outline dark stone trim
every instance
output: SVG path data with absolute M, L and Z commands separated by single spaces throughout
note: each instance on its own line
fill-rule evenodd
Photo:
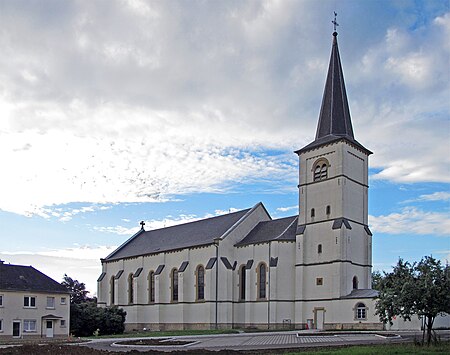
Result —
M 141 273 L 143 270 L 143 268 L 141 267 L 137 269 L 133 276 L 134 277 L 139 277 Z
M 299 264 L 295 264 L 296 268 L 298 266 L 310 266 L 325 265 L 330 264 L 342 262 L 340 263 L 349 263 L 356 266 L 367 267 L 372 267 L 372 265 L 368 265 L 356 263 L 349 260 L 333 260 L 331 261 L 324 262 L 310 263 L 306 264 L 306 263 Z
M 364 228 L 366 232 L 369 236 L 373 236 L 372 232 L 371 231 L 367 225 L 364 225 Z
M 269 267 L 276 267 L 278 263 L 278 257 L 271 257 L 269 263 Z
M 102 272 L 99 277 L 98 276 L 97 282 L 101 282 L 104 278 L 106 276 L 106 272 Z
M 166 265 L 162 264 L 160 265 L 159 265 L 154 274 L 156 277 L 156 275 L 160 275 L 163 270 L 165 266 Z
M 124 271 L 125 270 L 119 270 L 115 276 L 115 278 L 116 280 L 120 278 Z
M 369 188 L 369 186 L 361 183 L 351 178 L 344 174 L 340 174 L 323 180 L 308 182 L 303 184 L 299 184 L 298 186 L 299 188 L 304 186 L 311 185 L 322 182 L 335 179 L 337 178 L 344 177 L 353 182 L 361 186 Z
M 248 271 L 249 268 L 250 270 L 252 266 L 254 261 L 252 260 L 254 259 L 249 259 L 251 260 L 248 260 L 245 267 Z
M 213 268 L 216 261 L 216 257 L 211 257 L 213 258 L 210 258 L 205 268 L 205 269 L 209 270 L 207 269 L 211 269 Z
M 183 261 L 178 270 L 178 272 L 184 272 L 186 269 L 189 263 L 189 261 Z
M 225 267 L 229 270 L 233 270 L 233 266 L 230 263 L 227 257 L 221 257 L 221 260 Z

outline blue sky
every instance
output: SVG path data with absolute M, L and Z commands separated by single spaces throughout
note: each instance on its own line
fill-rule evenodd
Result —
M 0 259 L 11 263 L 31 265 L 60 281 L 65 273 L 86 283 L 93 293 L 101 268 L 99 260 L 131 236 L 145 219 L 147 228 L 157 228 L 242 209 L 262 201 L 274 218 L 297 214 L 298 161 L 294 152 L 314 139 L 331 46 L 333 10 L 338 13 L 338 39 L 356 140 L 374 152 L 370 159 L 369 220 L 373 234 L 373 264 L 375 270 L 389 270 L 399 257 L 413 261 L 430 254 L 444 261 L 450 260 L 450 123 L 449 116 L 450 10 L 448 1 L 206 1 L 11 1 L 0 2 L 0 44 L 3 54 L 0 61 Z

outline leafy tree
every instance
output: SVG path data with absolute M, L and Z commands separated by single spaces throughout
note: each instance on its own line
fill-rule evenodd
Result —
M 411 316 L 416 315 L 423 317 L 424 321 L 423 335 L 422 342 L 424 342 L 426 331 L 427 335 L 427 344 L 431 344 L 433 323 L 437 315 L 445 315 L 445 313 L 450 313 L 450 269 L 449 265 L 443 266 L 440 261 L 430 257 L 425 257 L 418 263 L 411 264 L 400 259 L 391 273 L 385 273 L 379 284 L 379 298 L 376 305 L 376 313 L 379 315 L 381 322 L 393 324 L 392 320 L 395 316 L 399 316 L 406 320 L 411 320 Z
M 379 271 L 376 271 L 372 272 L 372 289 L 377 290 L 381 289 L 380 288 L 380 285 L 382 281 L 383 277 L 384 278 L 383 274 Z
M 66 274 L 65 274 L 62 282 L 60 283 L 64 286 L 71 292 L 70 300 L 71 304 L 77 304 L 91 300 L 87 295 L 89 293 L 86 289 L 85 284 L 73 279 Z
M 103 335 L 116 334 L 123 333 L 126 313 L 123 309 L 120 309 L 116 306 L 109 308 L 101 308 L 97 307 L 97 299 L 88 297 L 88 292 L 85 287 L 85 284 L 71 278 L 65 274 L 62 284 L 71 292 L 70 321 L 70 332 L 76 336 L 90 336 L 97 332 Z

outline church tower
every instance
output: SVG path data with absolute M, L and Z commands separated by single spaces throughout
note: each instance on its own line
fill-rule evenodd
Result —
M 296 242 L 296 300 L 318 301 L 323 300 L 337 300 L 350 295 L 354 290 L 371 289 L 372 235 L 368 227 L 368 158 L 371 152 L 355 140 L 352 125 L 337 42 L 337 32 L 334 31 L 331 54 L 316 134 L 314 141 L 296 152 L 300 162 L 299 191 L 299 215 Z

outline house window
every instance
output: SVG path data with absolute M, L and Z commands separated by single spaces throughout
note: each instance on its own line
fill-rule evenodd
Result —
M 110 304 L 113 305 L 114 305 L 115 299 L 115 276 L 113 275 L 110 280 Z
M 171 283 L 172 287 L 172 302 L 178 302 L 178 271 L 175 267 L 175 269 L 173 269 L 171 273 L 172 277 Z
M 47 297 L 47 304 L 46 308 L 50 308 L 54 309 L 55 307 L 55 298 L 53 297 Z
M 130 273 L 128 279 L 128 302 L 129 304 L 133 304 L 134 302 L 134 289 L 133 285 L 134 281 L 133 282 L 134 278 L 132 273 Z
M 331 207 L 332 206 L 328 205 L 326 207 L 326 214 L 329 215 L 331 214 Z
M 358 303 L 355 310 L 355 318 L 358 320 L 366 320 L 367 312 L 367 308 L 364 303 Z
M 25 320 L 23 321 L 24 325 L 24 332 L 36 332 L 36 320 Z
M 0 332 L 3 332 L 3 321 L 4 320 L 0 319 Z
M 33 296 L 25 296 L 24 299 L 24 307 L 29 308 L 35 308 L 36 306 L 36 298 Z
M 319 244 L 318 247 L 318 253 L 321 254 L 322 252 L 322 244 Z
M 265 299 L 266 297 L 266 272 L 267 268 L 265 263 L 261 263 L 258 267 L 257 271 L 258 277 L 257 276 L 258 284 L 257 282 L 258 290 L 258 298 L 261 299 Z
M 353 289 L 358 289 L 358 280 L 357 276 L 354 276 L 352 281 L 353 287 Z
M 313 179 L 314 181 L 318 181 L 327 179 L 328 175 L 328 165 L 329 167 L 328 161 L 322 158 L 317 161 L 314 166 L 313 171 Z
M 315 210 L 313 207 L 311 210 L 311 218 L 315 217 Z
M 0 307 L 3 307 L 3 295 L 0 295 Z
M 239 275 L 240 273 L 240 290 L 239 294 L 240 296 L 240 300 L 245 300 L 246 296 L 246 265 L 242 265 L 240 268 Z
M 200 265 L 197 268 L 197 300 L 204 300 L 204 267 Z
M 148 276 L 149 288 L 148 302 L 151 303 L 155 302 L 155 275 L 154 271 L 150 271 Z
M 67 301 L 66 297 L 61 297 L 60 303 L 61 305 L 65 305 Z
M 322 286 L 323 284 L 323 278 L 316 278 L 316 285 L 318 286 Z
M 60 326 L 61 328 L 65 328 L 66 326 L 66 321 L 64 320 L 60 320 Z

